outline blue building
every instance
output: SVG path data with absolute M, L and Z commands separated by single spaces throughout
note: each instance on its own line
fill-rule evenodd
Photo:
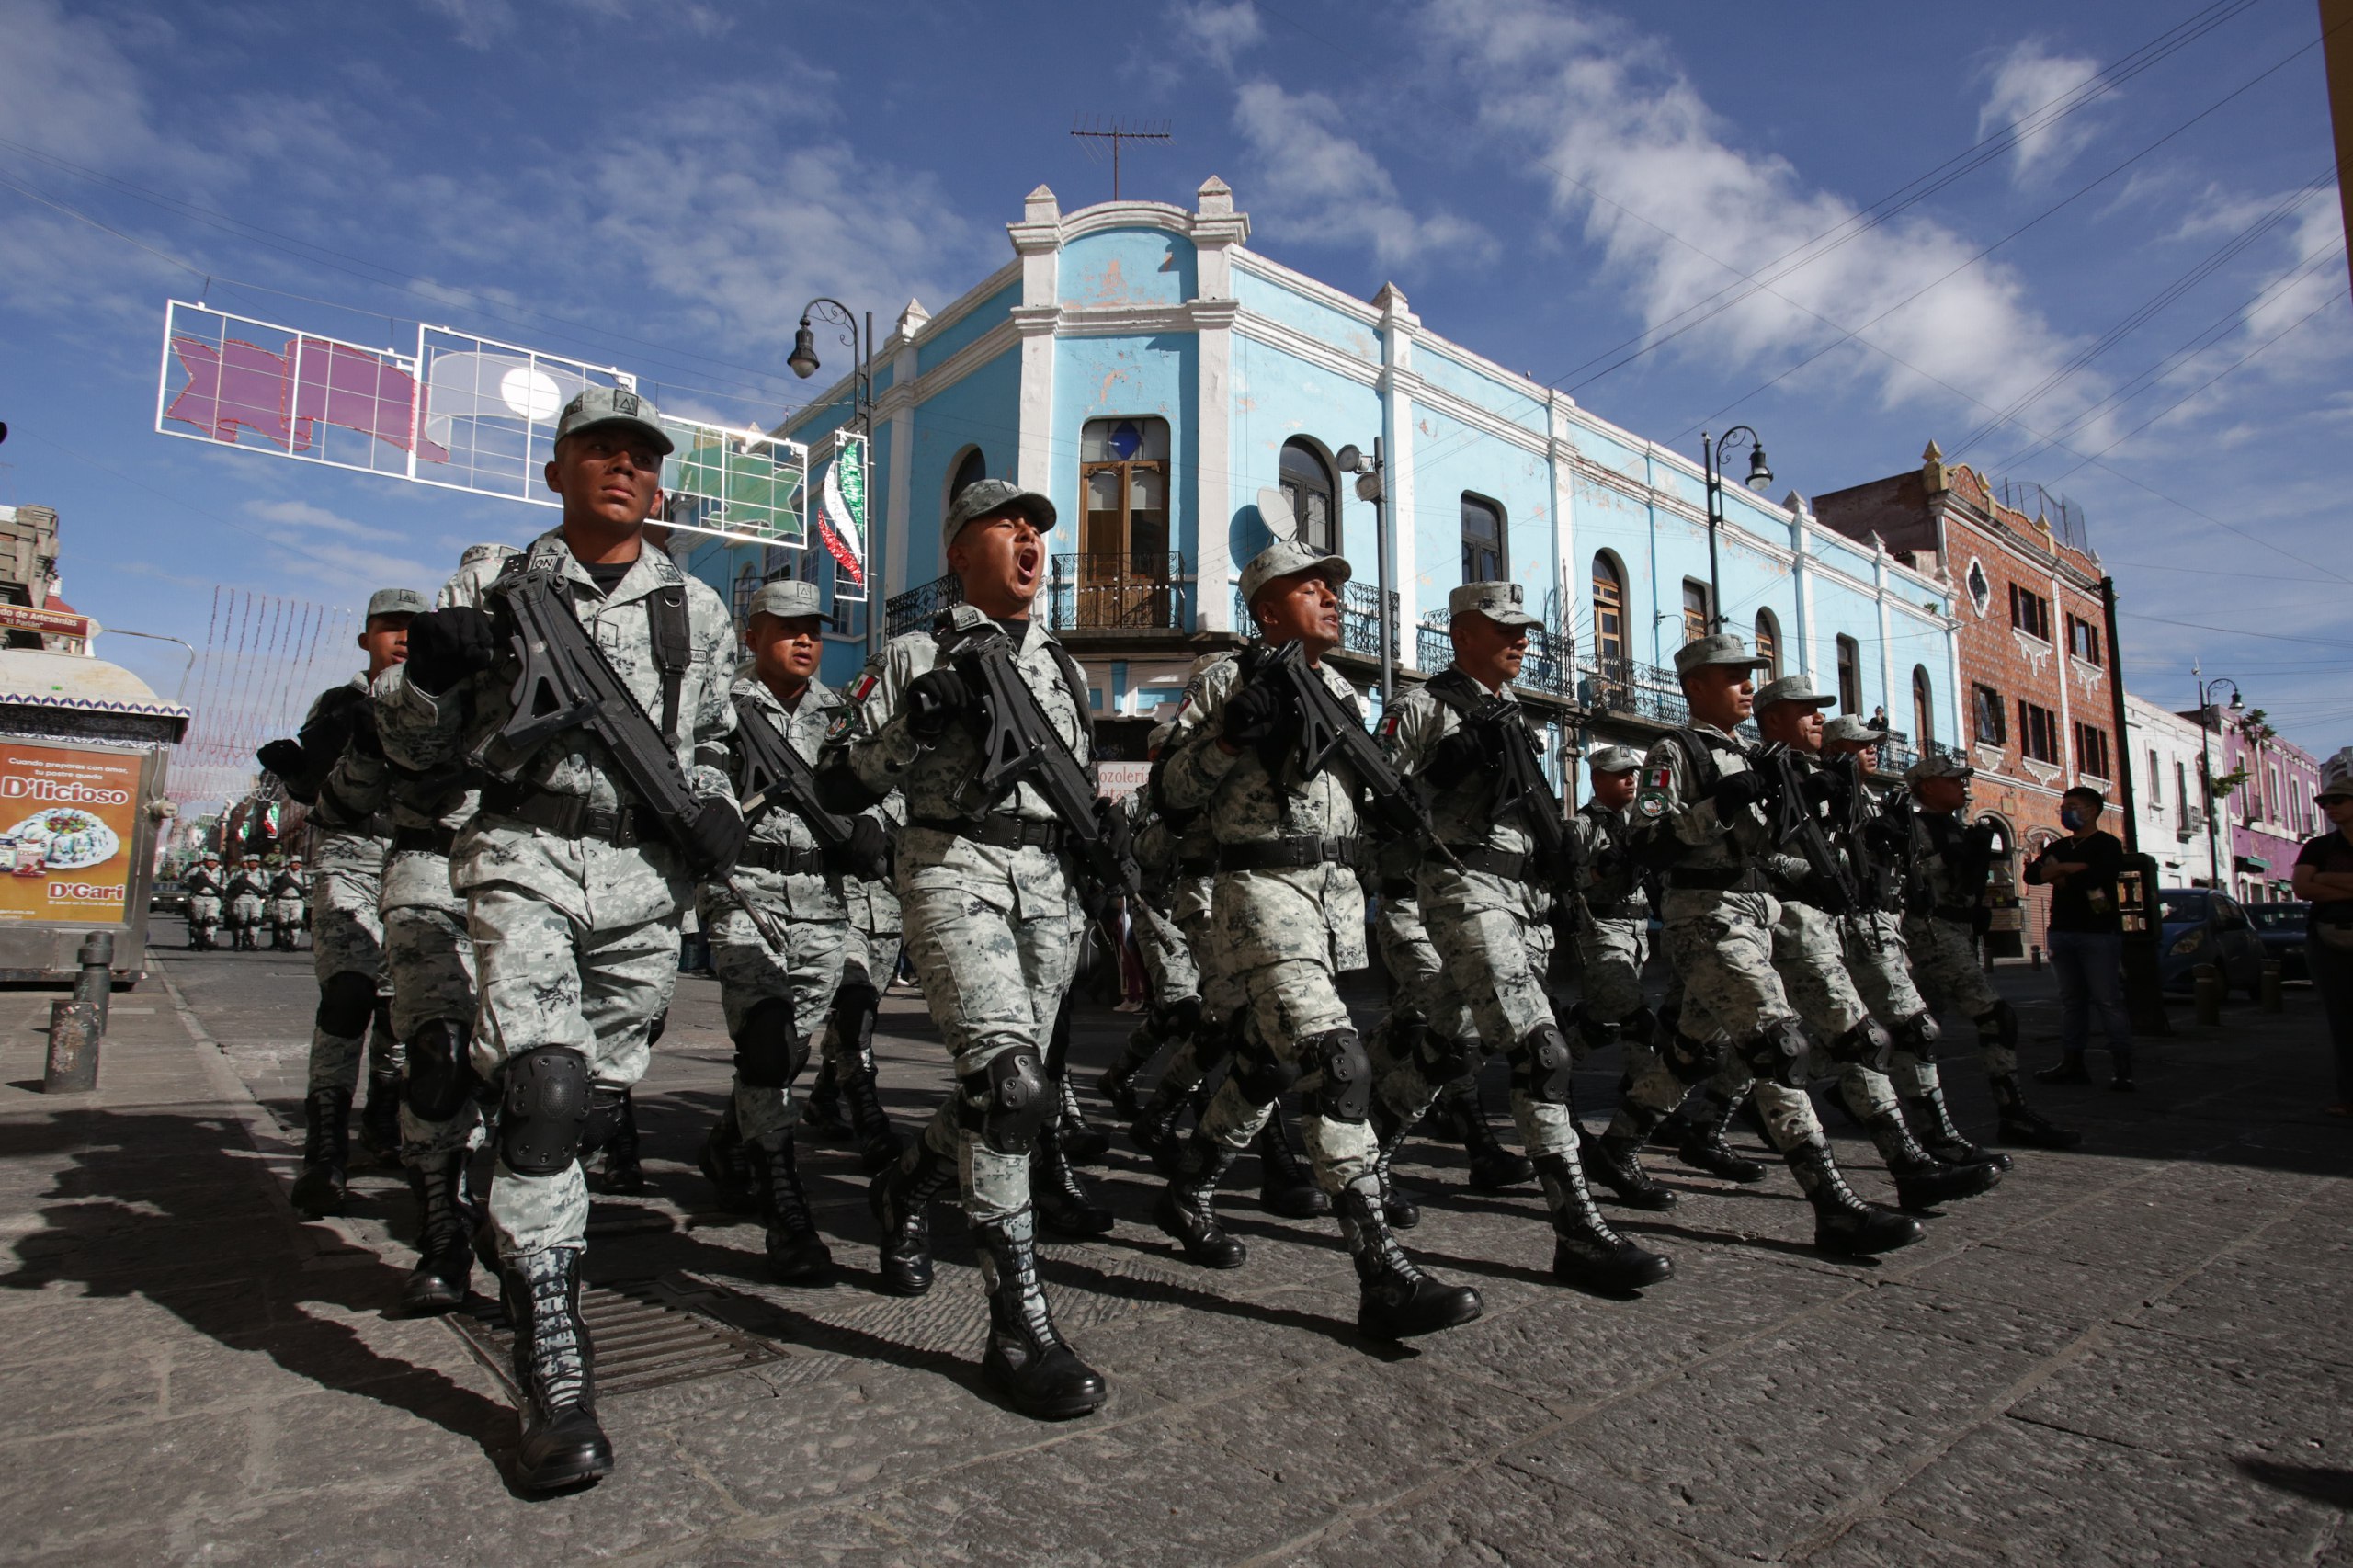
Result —
M 955 595 L 942 562 L 937 523 L 954 491 L 983 474 L 1008 478 L 1051 496 L 1061 516 L 1044 612 L 1086 670 L 1108 752 L 1132 756 L 1201 653 L 1235 643 L 1247 624 L 1233 588 L 1241 568 L 1280 528 L 1355 562 L 1342 665 L 1362 688 L 1377 685 L 1380 494 L 1391 528 L 1398 678 L 1410 684 L 1445 666 L 1447 593 L 1472 577 L 1518 580 L 1546 620 L 1519 689 L 1569 756 L 1608 739 L 1640 744 L 1682 717 L 1670 656 L 1711 614 L 1704 476 L 1697 461 L 1608 424 L 1567 397 L 1427 330 L 1394 283 L 1363 301 L 1248 249 L 1249 219 L 1213 176 L 1194 208 L 1122 200 L 1065 213 L 1041 186 L 1009 229 L 1012 259 L 936 314 L 911 301 L 875 351 L 870 502 L 881 626 L 849 606 L 825 677 L 847 679 L 874 639 L 920 623 Z M 1957 735 L 1951 588 L 1885 550 L 1818 527 L 1798 495 L 1778 506 L 1731 483 L 1718 543 L 1724 622 L 1859 712 L 1911 715 L 1923 679 L 1941 733 Z M 819 548 L 790 552 L 711 543 L 695 549 L 690 568 L 740 605 L 767 576 L 832 569 Z M 850 414 L 847 379 L 780 431 L 814 446 Z M 1377 444 L 1384 464 L 1376 484 L 1340 470 L 1336 458 Z

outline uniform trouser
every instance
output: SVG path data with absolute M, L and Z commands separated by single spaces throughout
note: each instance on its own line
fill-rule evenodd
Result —
M 1750 892 L 1699 894 L 1669 892 L 1664 935 L 1665 945 L 1682 988 L 1681 1033 L 1704 1041 L 1721 1033 L 1737 1048 L 1741 1042 L 1799 1016 L 1774 964 L 1775 933 L 1780 905 L 1768 894 Z M 1692 1085 L 1676 1074 L 1663 1054 L 1631 1083 L 1623 1097 L 1634 1115 L 1622 1108 L 1610 1130 L 1621 1135 L 1647 1133 L 1650 1125 L 1679 1106 Z M 1748 1085 L 1775 1146 L 1785 1151 L 1821 1134 L 1820 1124 L 1809 1095 L 1785 1085 L 1757 1080 Z
M 300 925 L 302 916 L 303 902 L 298 898 L 283 898 L 271 901 L 268 909 L 268 917 L 273 924 L 293 926 Z
M 836 990 L 843 979 L 850 929 L 845 922 L 792 919 L 780 908 L 770 909 L 787 939 L 783 956 L 773 954 L 740 909 L 731 907 L 715 915 L 709 928 L 712 966 L 721 984 L 722 1010 L 731 1039 L 738 1039 L 751 1012 L 764 1003 L 779 999 L 789 1005 L 799 1040 L 813 1040 L 829 1021 Z M 801 1116 L 790 1082 L 774 1085 L 746 1084 L 739 1068 L 733 1085 L 733 1102 L 743 1138 L 776 1154 L 782 1151 Z
M 842 928 L 842 966 L 835 991 L 860 986 L 872 991 L 878 998 L 888 990 L 897 971 L 903 940 L 901 930 L 867 932 L 853 921 Z M 857 1042 L 846 1040 L 835 1018 L 828 1017 L 823 1037 L 821 1062 L 833 1068 L 838 1083 L 851 1072 L 873 1069 L 871 1040 Z M 854 1052 L 857 1061 L 846 1060 Z
M 1647 920 L 1584 918 L 1576 922 L 1574 942 L 1579 960 L 1579 996 L 1586 1015 L 1599 1024 L 1621 1024 L 1645 1006 L 1642 976 L 1648 955 Z M 1631 1080 L 1655 1065 L 1655 1049 L 1629 1036 L 1620 1038 L 1626 1077 Z M 1572 1051 L 1581 1062 L 1591 1049 L 1582 1031 L 1570 1032 Z
M 263 898 L 253 894 L 240 894 L 231 900 L 228 923 L 234 928 L 257 928 L 264 923 L 265 910 Z
M 1230 1048 L 1239 1031 L 1239 1019 L 1247 1008 L 1247 994 L 1237 980 L 1218 959 L 1211 909 L 1208 899 L 1195 899 L 1179 905 L 1188 912 L 1176 923 L 1196 963 L 1204 1026 L 1199 1034 L 1181 1042 L 1165 1069 L 1155 1093 L 1189 1093 L 1206 1077 L 1209 1066 L 1200 1060 L 1205 1035 L 1220 1051 Z
M 1929 1006 L 1939 1012 L 1959 1011 L 1978 1023 L 1981 1054 L 1989 1075 L 1999 1079 L 2016 1075 L 2018 1064 L 2015 1050 L 2002 1042 L 1998 1029 L 1986 1023 L 2000 1000 L 1980 964 L 1975 930 L 1968 924 L 1930 915 L 1907 916 L 1902 924 L 1915 978 Z
M 1888 911 L 1866 910 L 1848 915 L 1840 923 L 1847 971 L 1871 1016 L 1892 1028 L 1929 1012 L 1927 1006 L 1913 981 L 1900 916 Z M 1893 1053 L 1887 1074 L 1900 1097 L 1918 1098 L 1941 1086 L 1936 1062 L 1923 1059 L 1911 1050 L 1899 1048 Z
M 222 900 L 214 896 L 199 894 L 189 897 L 187 920 L 192 927 L 220 924 L 222 916 Z
M 676 983 L 684 889 L 674 885 L 665 904 L 646 896 L 620 900 L 610 924 L 575 920 L 542 895 L 508 883 L 491 882 L 470 889 L 468 916 L 479 983 L 479 1003 L 472 1049 L 475 1070 L 488 1082 L 500 1083 L 506 1060 L 540 1046 L 561 1045 L 583 1053 L 594 1084 L 619 1088 L 634 1085 L 650 1064 L 650 1026 L 668 1008 Z M 487 1209 L 505 1258 L 553 1248 L 584 1246 L 589 1199 L 585 1176 L 576 1158 L 561 1171 L 545 1176 L 517 1173 L 501 1159 L 494 1170 Z M 598 846 L 587 853 L 596 858 L 628 854 Z
M 1005 1052 L 1027 1048 L 1043 1061 L 1058 1008 L 1074 973 L 1085 918 L 1074 902 L 1025 919 L 965 888 L 904 888 L 902 904 L 906 949 L 959 1081 L 972 1077 Z M 961 1125 L 961 1088 L 952 1093 L 924 1131 L 925 1142 L 936 1154 L 956 1161 L 965 1212 L 977 1224 L 1002 1224 L 1029 1205 L 1029 1155 L 993 1149 L 983 1134 Z
M 381 889 L 377 879 L 346 872 L 323 872 L 315 882 L 313 920 L 314 973 L 323 990 L 338 974 L 363 975 L 372 993 L 380 987 L 384 973 L 382 921 L 378 906 Z M 308 1088 L 313 1091 L 331 1087 L 355 1091 L 359 1078 L 368 1023 L 363 1019 L 355 1031 L 335 1034 L 314 1022 L 308 1067 Z M 377 1050 L 398 1061 L 397 1042 L 382 1041 Z
M 1164 1007 L 1201 994 L 1201 975 L 1186 936 L 1165 914 L 1154 909 L 1131 911 L 1137 950 L 1145 971 L 1152 1004 Z
M 467 934 L 463 905 L 405 905 L 383 912 L 385 959 L 392 988 L 391 1014 L 395 1038 L 408 1043 L 429 1023 L 447 1022 L 471 1026 L 477 1008 L 472 947 Z M 474 1145 L 483 1121 L 479 1108 L 471 1098 L 449 1118 L 438 1121 L 420 1117 L 405 1101 L 399 1111 L 404 1159 L 419 1160 Z
M 1467 1009 L 1475 1023 L 1478 1040 L 1485 1056 L 1511 1051 L 1541 1026 L 1558 1026 L 1543 981 L 1554 945 L 1549 918 L 1529 918 L 1513 910 L 1438 905 L 1425 909 L 1425 925 L 1442 966 L 1439 1012 Z M 1573 1105 L 1537 1102 L 1517 1083 L 1510 1091 L 1510 1113 L 1529 1155 L 1574 1154 L 1578 1143 Z M 1389 1109 L 1409 1125 L 1427 1109 L 1443 1085 L 1430 1083 L 1412 1053 L 1395 1058 L 1386 1051 L 1376 1061 L 1378 1095 Z

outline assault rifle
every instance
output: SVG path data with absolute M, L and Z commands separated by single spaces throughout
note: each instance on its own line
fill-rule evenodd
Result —
M 1788 745 L 1779 742 L 1767 744 L 1751 754 L 1751 766 L 1766 776 L 1771 790 L 1765 807 L 1776 846 L 1794 848 L 1809 868 L 1813 890 L 1824 898 L 1828 914 L 1844 915 L 1860 908 L 1862 902 L 1848 870 L 1829 842 L 1820 817 L 1804 792 L 1802 776 Z
M 831 859 L 847 853 L 855 826 L 850 820 L 832 812 L 820 802 L 816 776 L 813 767 L 775 727 L 755 699 L 733 698 L 737 715 L 737 745 L 744 760 L 739 780 L 745 792 L 742 804 L 747 824 L 779 803 L 802 818 Z
M 1435 838 L 1428 812 L 1418 792 L 1395 773 L 1357 716 L 1347 709 L 1306 663 L 1303 644 L 1294 642 L 1245 657 L 1244 676 L 1246 684 L 1269 684 L 1281 693 L 1297 727 L 1289 735 L 1279 731 L 1263 745 L 1260 756 L 1270 776 L 1279 778 L 1285 755 L 1296 756 L 1302 779 L 1313 778 L 1336 756 L 1352 769 L 1367 792 L 1376 815 L 1395 834 L 1415 842 L 1428 843 L 1459 869 L 1464 869 L 1452 851 Z
M 1123 895 L 1133 916 L 1165 926 L 1144 895 L 1137 866 L 1115 843 L 1097 812 L 1097 790 L 1052 724 L 1014 663 L 1012 642 L 993 620 L 957 630 L 952 612 L 944 612 L 935 625 L 940 662 L 955 671 L 980 703 L 976 729 L 980 756 L 967 787 L 987 801 L 1025 782 L 1039 790 L 1076 851 L 1082 872 L 1098 892 Z
M 1456 710 L 1465 728 L 1471 731 L 1487 754 L 1495 784 L 1488 806 L 1488 818 L 1497 821 L 1518 810 L 1536 842 L 1539 859 L 1556 875 L 1565 875 L 1566 828 L 1550 783 L 1545 778 L 1518 705 L 1500 695 L 1479 694 Z M 1462 684 L 1473 685 L 1466 676 Z
M 649 808 L 673 844 L 690 858 L 695 853 L 687 826 L 706 805 L 691 790 L 675 752 L 574 612 L 562 574 L 551 567 L 524 567 L 522 556 L 487 589 L 491 608 L 503 620 L 518 668 L 507 722 L 474 745 L 467 760 L 494 778 L 512 784 L 545 741 L 564 731 L 585 729 L 603 744 L 631 790 Z M 732 894 L 765 943 L 779 956 L 787 950 L 782 931 L 740 889 L 732 872 L 716 872 L 716 880 Z

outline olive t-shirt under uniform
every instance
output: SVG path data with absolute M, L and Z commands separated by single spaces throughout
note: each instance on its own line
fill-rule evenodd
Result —
M 2116 885 L 2123 851 L 2120 840 L 2102 830 L 2080 837 L 2057 840 L 2038 858 L 2038 864 L 2063 862 L 2084 865 L 2086 869 L 2052 886 L 2049 929 L 2055 932 L 2117 934 L 2121 932 Z
M 2353 845 L 2341 831 L 2335 830 L 2304 842 L 2295 864 L 2313 867 L 2317 872 L 2353 874 Z M 2308 917 L 2308 936 L 2322 925 L 2353 928 L 2353 899 L 2336 899 L 2313 903 Z

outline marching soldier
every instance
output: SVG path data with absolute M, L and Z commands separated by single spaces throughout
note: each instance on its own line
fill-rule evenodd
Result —
M 218 851 L 207 849 L 197 865 L 188 872 L 184 883 L 188 900 L 188 921 L 190 950 L 210 950 L 216 946 L 214 934 L 222 917 L 226 881 Z
M 1097 1087 L 1119 1115 L 1133 1120 L 1142 1110 L 1134 1081 L 1162 1051 L 1180 1046 L 1198 1026 L 1201 1009 L 1199 971 L 1189 947 L 1175 925 L 1174 893 L 1182 871 L 1181 839 L 1155 805 L 1148 786 L 1127 793 L 1111 807 L 1123 817 L 1146 893 L 1163 921 L 1135 920 L 1133 929 L 1150 987 L 1145 1012 L 1113 1063 L 1097 1081 Z M 1156 762 L 1174 731 L 1174 722 L 1165 722 L 1154 727 L 1146 742 L 1147 759 Z
M 1728 1050 L 1755 1075 L 1753 1093 L 1774 1144 L 1780 1150 L 1815 1211 L 1817 1246 L 1841 1256 L 1882 1253 L 1918 1241 L 1921 1228 L 1910 1217 L 1862 1201 L 1847 1187 L 1803 1086 L 1810 1046 L 1774 962 L 1775 932 L 1781 912 L 1760 860 L 1779 847 L 1766 805 L 1776 803 L 1774 784 L 1732 732 L 1752 712 L 1756 695 L 1750 672 L 1763 665 L 1735 634 L 1711 634 L 1683 644 L 1674 660 L 1693 722 L 1655 744 L 1645 759 L 1633 812 L 1665 862 L 1665 939 L 1683 983 L 1682 1017 L 1653 1068 L 1635 1080 L 1588 1153 L 1615 1186 L 1656 1186 L 1640 1169 L 1640 1143 L 1688 1091 L 1722 1069 Z
M 1483 1053 L 1504 1055 L 1511 1069 L 1511 1111 L 1552 1214 L 1555 1276 L 1596 1289 L 1617 1291 L 1654 1284 L 1672 1276 L 1672 1261 L 1618 1234 L 1604 1220 L 1585 1183 L 1573 1097 L 1574 1057 L 1543 984 L 1552 947 L 1553 891 L 1565 857 L 1566 829 L 1509 680 L 1518 673 L 1535 618 L 1525 612 L 1520 584 L 1484 582 L 1462 585 L 1449 597 L 1454 662 L 1401 701 L 1382 727 L 1385 750 L 1400 774 L 1430 789 L 1437 848 L 1422 859 L 1415 885 L 1422 915 L 1441 964 L 1437 1017 L 1467 1010 L 1471 1027 L 1460 1037 L 1427 1034 L 1414 1052 L 1377 1063 L 1375 1122 L 1384 1150 L 1392 1150 L 1442 1087 L 1477 1071 Z
M 1336 988 L 1337 973 L 1364 966 L 1364 900 L 1356 868 L 1362 857 L 1358 793 L 1385 787 L 1398 800 L 1404 791 L 1363 734 L 1354 690 L 1322 657 L 1341 642 L 1338 590 L 1351 574 L 1344 557 L 1314 555 L 1284 540 L 1245 567 L 1239 586 L 1263 640 L 1242 658 L 1210 667 L 1180 714 L 1159 784 L 1165 802 L 1178 812 L 1206 812 L 1217 843 L 1211 941 L 1204 964 L 1231 977 L 1245 1001 L 1246 1038 L 1236 1046 L 1232 1069 L 1183 1149 L 1178 1173 L 1159 1204 L 1158 1221 L 1193 1259 L 1213 1268 L 1240 1267 L 1247 1249 L 1219 1224 L 1212 1203 L 1217 1182 L 1258 1131 L 1274 1102 L 1296 1086 L 1313 1099 L 1301 1128 L 1318 1183 L 1332 1200 L 1360 1278 L 1359 1328 L 1373 1337 L 1397 1338 L 1470 1323 L 1482 1310 L 1476 1290 L 1446 1285 L 1418 1269 L 1397 1241 L 1384 1212 L 1373 1130 L 1371 1063 Z M 1302 755 L 1310 717 L 1335 749 L 1321 758 Z M 1362 747 L 1350 747 L 1340 724 L 1350 724 Z
M 1931 1006 L 1959 1010 L 1972 1020 L 1997 1108 L 1999 1138 L 2006 1144 L 2064 1150 L 2080 1144 L 2081 1131 L 2058 1127 L 2027 1106 L 2017 1073 L 2018 1017 L 2009 1004 L 1996 994 L 1978 961 L 1977 940 L 1984 928 L 1983 893 L 1993 850 L 1991 827 L 1963 824 L 1972 769 L 1954 756 L 1930 756 L 1915 762 L 1904 775 L 1918 808 L 1912 819 L 1913 871 L 1902 926 L 1915 977 Z M 1899 1085 L 1921 1119 L 1939 1137 L 1950 1120 L 1934 1064 L 1924 1062 L 1907 1079 L 1899 1058 Z
M 860 815 L 872 820 L 884 837 L 884 872 L 879 877 L 847 876 L 840 884 L 848 916 L 843 973 L 823 1042 L 821 1073 L 803 1111 L 801 1126 L 821 1141 L 856 1140 L 864 1169 L 874 1174 L 900 1160 L 905 1147 L 881 1101 L 873 1038 L 881 997 L 896 974 L 903 948 L 902 913 L 888 869 L 897 832 L 905 818 L 904 800 L 896 791 Z
M 228 916 L 235 950 L 257 950 L 257 930 L 263 922 L 269 885 L 257 854 L 247 852 L 227 885 Z
M 1070 831 L 1038 784 L 1021 779 L 993 799 L 974 789 L 981 765 L 980 695 L 942 654 L 943 643 L 996 623 L 1016 674 L 1053 732 L 1050 741 L 1091 769 L 1091 740 L 1084 678 L 1068 653 L 1029 612 L 1047 565 L 1044 535 L 1057 520 L 1051 501 L 1000 479 L 983 479 L 961 490 L 943 522 L 942 546 L 964 597 L 935 628 L 894 638 L 858 680 L 835 737 L 870 798 L 903 791 L 908 817 L 898 836 L 896 876 L 908 952 L 955 1069 L 953 1091 L 903 1159 L 877 1178 L 869 1199 L 882 1233 L 881 1269 L 886 1291 L 920 1295 L 932 1284 L 928 1206 L 956 1182 L 979 1245 L 991 1320 L 983 1373 L 1020 1412 L 1044 1419 L 1083 1416 L 1103 1404 L 1107 1387 L 1056 1330 L 1037 1268 L 1029 1157 L 1058 1113 L 1043 1062 L 1059 1004 L 1074 975 L 1083 923 L 1064 848 Z
M 466 897 L 480 996 L 468 1063 L 500 1094 L 498 1149 L 488 1200 L 525 1403 L 516 1480 L 537 1493 L 597 1479 L 611 1470 L 611 1447 L 596 1416 L 592 1348 L 578 1307 L 588 1195 L 578 1156 L 594 1109 L 643 1075 L 652 1029 L 675 989 L 682 910 L 696 882 L 732 867 L 745 834 L 723 767 L 735 716 L 726 692 L 736 635 L 724 604 L 643 538 L 671 442 L 649 403 L 626 390 L 591 387 L 563 410 L 544 480 L 562 500 L 563 518 L 485 586 L 461 573 L 447 607 L 418 618 L 407 665 L 377 683 L 374 701 L 392 760 L 426 772 L 462 756 L 484 756 L 479 808 L 452 846 L 451 885 Z M 617 682 L 606 700 L 545 686 Z
M 299 934 L 305 921 L 309 878 L 303 869 L 301 855 L 292 855 L 280 866 L 271 879 L 268 893 L 268 914 L 273 934 L 273 948 L 278 950 L 293 950 L 299 946 Z

